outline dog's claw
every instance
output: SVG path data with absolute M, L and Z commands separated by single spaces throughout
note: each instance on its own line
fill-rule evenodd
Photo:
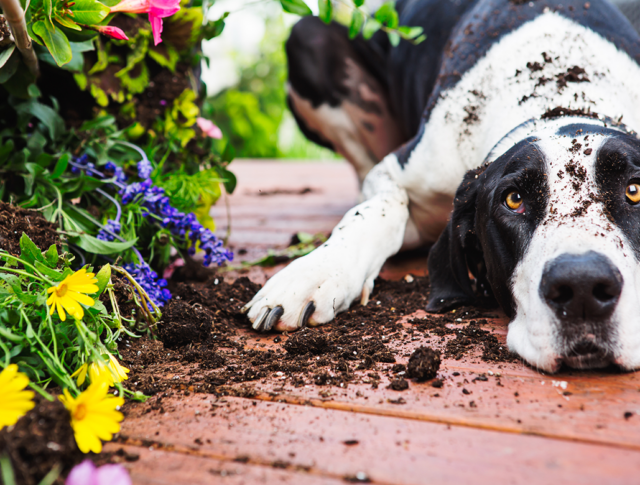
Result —
M 315 312 L 316 308 L 315 304 L 312 300 L 305 305 L 303 310 L 300 315 L 298 323 L 298 328 L 302 328 L 306 327 L 309 319 L 311 315 Z
M 277 306 L 271 310 L 266 319 L 262 328 L 262 332 L 267 332 L 271 330 L 279 320 L 282 315 L 284 314 L 284 310 L 282 306 Z
M 257 317 L 252 325 L 252 328 L 257 331 L 261 331 L 261 326 L 263 322 L 271 310 L 267 307 L 265 307 Z

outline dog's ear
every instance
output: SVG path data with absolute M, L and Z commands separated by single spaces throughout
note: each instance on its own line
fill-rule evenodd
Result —
M 484 275 L 477 275 L 479 270 L 483 274 L 484 260 L 479 242 L 475 232 L 476 205 L 479 182 L 479 178 L 484 168 L 468 171 L 456 193 L 453 212 L 451 218 L 444 231 L 430 251 L 428 259 L 428 269 L 431 287 L 429 300 L 426 310 L 435 313 L 442 312 L 454 307 L 474 302 L 475 294 L 469 275 L 469 269 L 476 277 Z

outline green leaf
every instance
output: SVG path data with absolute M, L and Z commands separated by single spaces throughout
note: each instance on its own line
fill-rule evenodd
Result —
M 0 84 L 3 84 L 9 80 L 16 72 L 20 64 L 20 55 L 16 54 L 17 55 L 9 55 L 4 61 L 4 65 L 0 69 Z M 12 53 L 15 49 L 15 44 L 12 44 Z M 9 51 L 9 49 L 8 49 L 2 53 Z
M 0 279 L 9 285 L 15 294 L 23 293 L 22 292 L 21 284 L 19 278 L 15 275 L 4 273 L 0 273 Z
M 364 3 L 365 0 L 353 0 L 354 5 L 357 7 L 360 7 L 365 4 Z
M 15 44 L 10 44 L 6 49 L 1 52 L 0 53 L 0 68 L 2 68 L 7 62 L 11 56 L 15 49 Z
M 235 157 L 235 150 L 231 143 L 227 143 L 227 144 L 221 156 L 222 161 L 225 162 L 231 162 Z
M 360 10 L 353 10 L 352 16 L 349 28 L 349 35 L 350 39 L 354 39 L 360 32 L 364 23 L 364 16 Z
M 71 153 L 64 153 L 58 160 L 55 165 L 54 169 L 49 178 L 52 180 L 56 179 L 64 173 L 68 166 L 69 162 L 71 158 Z
M 333 9 L 332 0 L 318 0 L 319 13 L 319 17 L 322 21 L 326 23 L 330 23 L 332 19 Z
M 51 22 L 52 16 L 53 11 L 52 0 L 43 0 L 43 4 L 45 16 L 49 23 Z
M 374 15 L 375 19 L 393 29 L 397 28 L 399 23 L 398 14 L 395 8 L 395 2 L 391 1 L 385 3 L 376 11 Z
M 106 18 L 110 11 L 108 7 L 95 0 L 77 0 L 73 6 L 68 8 L 72 12 L 74 21 L 81 24 L 94 25 L 99 23 Z
M 54 28 L 52 33 L 46 26 L 44 21 L 38 21 L 33 24 L 33 30 L 42 40 L 59 67 L 71 61 L 73 55 L 69 41 L 64 33 L 59 29 Z
M 47 277 L 54 281 L 61 281 L 65 278 L 62 273 L 50 268 L 46 265 L 40 262 L 41 261 L 36 261 L 34 265 L 38 271 Z
M 52 268 L 56 268 L 58 263 L 59 257 L 59 253 L 58 253 L 56 245 L 54 244 L 55 245 L 51 245 L 44 255 L 47 265 Z
M 20 258 L 31 264 L 35 264 L 35 261 L 39 261 L 44 262 L 45 260 L 40 250 L 33 242 L 26 233 L 23 233 L 21 237 L 19 242 L 21 250 Z
M 401 39 L 399 34 L 396 32 L 388 32 L 388 34 L 389 40 L 392 46 L 395 47 L 399 45 Z
M 406 26 L 402 26 L 397 29 L 401 36 L 406 39 L 414 39 L 422 34 L 424 29 L 418 26 L 414 27 Z
M 363 37 L 367 40 L 371 38 L 383 25 L 377 20 L 372 18 L 369 18 L 366 23 L 363 30 Z
M 55 140 L 62 135 L 65 129 L 64 120 L 60 117 L 56 111 L 49 107 L 34 100 L 31 100 L 16 106 L 16 111 L 20 114 L 28 114 L 37 118 L 45 125 L 49 132 L 51 139 Z
M 232 194 L 235 189 L 237 184 L 237 180 L 236 176 L 225 168 L 220 168 L 219 171 L 222 178 L 223 176 L 223 183 L 226 190 L 228 194 Z
M 96 275 L 97 281 L 98 290 L 96 294 L 101 295 L 105 289 L 110 280 L 111 276 L 111 268 L 110 264 L 106 264 L 100 269 Z
M 67 15 L 61 15 L 56 12 L 54 16 L 54 20 L 63 27 L 73 30 L 82 31 L 82 28 Z
M 73 242 L 81 248 L 90 253 L 107 255 L 122 252 L 134 246 L 137 241 L 137 238 L 126 242 L 113 242 L 103 241 L 87 234 L 82 235 L 73 239 Z
M 296 14 L 302 16 L 312 15 L 311 9 L 301 0 L 280 0 L 282 7 L 285 12 Z

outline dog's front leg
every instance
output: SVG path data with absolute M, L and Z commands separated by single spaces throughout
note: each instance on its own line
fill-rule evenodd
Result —
M 256 330 L 267 331 L 273 328 L 280 331 L 291 331 L 308 324 L 313 326 L 330 322 L 338 312 L 346 310 L 354 300 L 360 296 L 363 303 L 367 302 L 375 279 L 386 259 L 397 252 L 401 247 L 409 215 L 407 193 L 391 176 L 384 162 L 395 163 L 395 156 L 390 155 L 366 176 L 363 187 L 363 194 L 366 200 L 348 212 L 334 229 L 328 241 L 311 253 L 295 261 L 271 278 L 244 308 Z

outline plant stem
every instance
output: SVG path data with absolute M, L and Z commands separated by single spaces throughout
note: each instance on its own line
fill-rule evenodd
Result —
M 21 5 L 19 0 L 0 0 L 0 6 L 12 32 L 16 46 L 22 54 L 25 63 L 31 73 L 37 78 L 39 74 L 39 69 L 38 60 L 34 51 L 30 37 L 29 37 L 25 20 L 25 13 Z

